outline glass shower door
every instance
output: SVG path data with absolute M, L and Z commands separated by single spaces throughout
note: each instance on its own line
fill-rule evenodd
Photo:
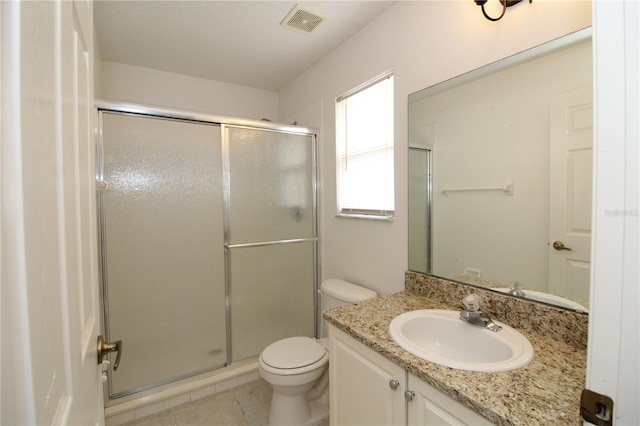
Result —
M 257 355 L 268 345 L 280 339 L 293 336 L 313 336 L 315 331 L 316 253 L 317 249 L 315 177 L 315 136 L 244 128 L 226 127 L 225 132 L 229 183 L 227 196 L 229 200 L 228 231 L 228 254 L 230 286 L 232 345 L 232 357 L 234 361 Z
M 123 340 L 123 354 L 119 368 L 111 374 L 110 397 L 115 398 L 225 365 L 227 361 L 226 316 L 222 175 L 220 126 L 216 125 L 117 113 L 102 112 L 102 178 L 108 186 L 100 194 L 103 268 L 107 341 Z

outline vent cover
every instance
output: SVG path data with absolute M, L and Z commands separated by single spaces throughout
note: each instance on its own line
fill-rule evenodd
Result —
M 296 5 L 281 23 L 281 26 L 292 29 L 309 33 L 316 29 L 326 18 L 317 13 L 300 7 L 299 5 Z

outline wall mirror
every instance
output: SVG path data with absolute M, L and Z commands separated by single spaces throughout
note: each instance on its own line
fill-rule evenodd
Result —
M 409 269 L 505 292 L 523 290 L 525 297 L 575 310 L 588 311 L 592 181 L 592 62 L 591 29 L 587 28 L 409 95 Z

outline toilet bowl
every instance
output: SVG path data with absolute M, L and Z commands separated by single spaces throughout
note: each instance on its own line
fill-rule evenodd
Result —
M 287 337 L 266 347 L 259 356 L 259 375 L 272 386 L 273 392 L 269 422 L 270 426 L 299 425 L 314 425 L 328 417 L 328 368 L 329 356 L 325 339 L 318 341 L 309 337 Z M 376 297 L 376 292 L 342 280 L 332 279 L 322 283 L 320 293 L 323 310 Z
M 307 394 L 328 369 L 329 354 L 326 349 L 309 337 L 293 337 L 278 341 L 268 346 L 261 354 L 259 358 L 259 370 L 261 377 L 273 386 L 273 393 L 269 421 L 269 425 L 300 425 L 311 424 L 314 418 Z

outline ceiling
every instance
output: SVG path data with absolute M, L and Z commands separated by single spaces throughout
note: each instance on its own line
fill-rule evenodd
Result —
M 277 92 L 394 4 L 393 1 L 202 1 L 111 1 L 99 0 L 94 2 L 95 29 L 103 60 L 156 69 Z M 279 25 L 296 5 L 327 18 L 310 33 L 283 27 Z

